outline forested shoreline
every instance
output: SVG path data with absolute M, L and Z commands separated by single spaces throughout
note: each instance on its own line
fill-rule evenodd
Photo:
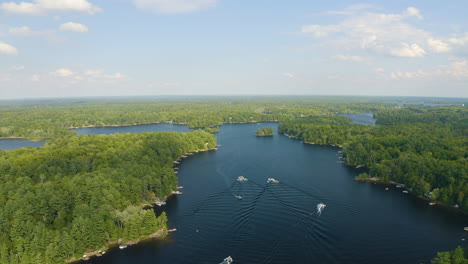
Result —
M 121 101 L 117 100 L 103 101 L 88 100 L 71 103 L 38 102 L 29 104 L 9 105 L 0 106 L 0 138 L 15 137 L 33 139 L 43 139 L 76 134 L 70 128 L 116 126 L 124 126 L 163 123 L 182 124 L 186 125 L 190 128 L 200 128 L 215 127 L 229 123 L 245 123 L 266 122 L 270 121 L 279 122 L 300 117 L 323 115 L 334 115 L 338 113 L 346 113 L 373 112 L 383 109 L 391 108 L 392 104 L 382 104 L 363 98 L 317 97 L 266 97 L 252 98 L 222 97 L 220 98 L 189 99 L 145 101 Z
M 143 239 L 163 228 L 162 236 L 167 232 L 165 213 L 156 218 L 153 210 L 144 210 L 145 206 L 159 200 L 163 200 L 176 189 L 177 179 L 173 170 L 173 162 L 188 152 L 213 149 L 216 145 L 216 140 L 211 134 L 198 130 L 188 133 L 165 132 L 155 133 L 73 136 L 60 137 L 48 141 L 44 147 L 19 149 L 11 151 L 2 151 L 0 158 L 0 263 L 58 263 L 79 258 L 83 253 L 106 249 L 110 243 L 125 243 L 130 240 Z
M 391 181 L 402 183 L 417 196 L 449 206 L 456 206 L 464 213 L 468 212 L 467 144 L 468 126 L 467 110 L 462 106 L 406 106 L 378 103 L 368 98 L 304 98 L 294 97 L 280 98 L 269 97 L 265 98 L 228 98 L 163 101 L 146 101 L 135 103 L 122 101 L 94 102 L 80 102 L 73 104 L 8 105 L 0 106 L 0 138 L 49 139 L 44 147 L 19 149 L 11 151 L 0 151 L 0 263 L 59 263 L 80 258 L 84 253 L 106 249 L 110 243 L 125 243 L 131 240 L 144 239 L 161 229 L 167 231 L 165 214 L 156 217 L 152 210 L 144 210 L 145 206 L 164 199 L 176 188 L 178 182 L 173 170 L 173 162 L 189 151 L 213 149 L 217 141 L 211 133 L 219 132 L 218 125 L 229 123 L 249 123 L 267 121 L 280 122 L 279 133 L 302 139 L 305 143 L 343 146 L 344 161 L 348 165 L 363 167 L 366 172 L 361 178 L 375 177 L 384 182 Z M 194 130 L 186 134 L 174 132 L 78 136 L 69 128 L 134 125 L 155 123 L 185 124 Z M 349 118 L 336 114 L 373 112 L 378 121 L 375 126 L 352 124 Z M 205 132 L 194 128 L 204 128 Z
M 467 145 L 468 126 L 467 111 L 461 107 L 445 107 L 441 108 L 427 107 L 410 107 L 401 109 L 393 109 L 377 112 L 377 126 L 368 126 L 351 124 L 349 119 L 341 116 L 325 117 L 314 117 L 282 122 L 278 132 L 302 139 L 307 143 L 316 144 L 343 145 L 345 164 L 367 168 L 367 173 L 359 176 L 363 178 L 375 177 L 384 182 L 392 181 L 404 184 L 416 195 L 445 205 L 460 208 L 463 212 L 468 213 L 468 206 Z

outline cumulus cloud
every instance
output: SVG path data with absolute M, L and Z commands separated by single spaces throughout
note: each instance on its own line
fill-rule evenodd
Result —
M 413 7 L 409 7 L 405 10 L 404 15 L 408 16 L 412 17 L 411 16 L 415 17 L 419 19 L 423 19 L 423 17 L 420 12 L 419 9 Z
M 83 33 L 88 32 L 88 28 L 85 25 L 77 23 L 72 22 L 68 22 L 61 25 L 60 26 L 60 31 L 69 31 Z
M 366 51 L 371 53 L 399 57 L 423 57 L 427 55 L 427 48 L 439 52 L 449 47 L 443 47 L 443 42 L 435 42 L 438 40 L 432 36 L 430 32 L 417 28 L 409 24 L 406 20 L 415 17 L 419 19 L 423 18 L 419 10 L 413 7 L 409 7 L 400 14 L 390 14 L 366 12 L 358 12 L 359 9 L 353 11 L 341 22 L 337 24 L 321 25 L 317 24 L 305 25 L 301 27 L 301 33 L 310 34 L 317 38 L 323 38 L 322 42 L 328 43 L 340 48 L 345 47 L 349 50 L 353 49 Z
M 157 13 L 164 14 L 172 14 L 189 13 L 197 11 L 215 6 L 218 0 L 133 0 L 134 4 L 140 9 Z
M 27 36 L 33 35 L 34 33 L 30 28 L 26 26 L 21 26 L 23 27 L 18 27 L 10 28 L 9 30 L 10 34 L 16 35 Z
M 429 38 L 427 42 L 430 49 L 434 52 L 438 53 L 442 53 L 449 52 L 451 49 L 448 43 L 445 42 L 439 39 L 437 39 Z
M 35 0 L 31 2 L 21 2 L 18 4 L 14 2 L 8 2 L 0 4 L 0 10 L 3 10 L 5 12 L 14 14 L 35 15 L 44 15 L 48 13 L 55 12 L 75 12 L 87 14 L 91 15 L 101 11 L 100 8 L 90 3 L 86 0 Z
M 402 71 L 391 72 L 389 75 L 390 78 L 395 80 L 410 79 L 445 79 L 449 78 L 450 79 L 464 79 L 468 78 L 468 60 L 454 60 L 451 64 L 447 65 L 440 65 L 435 69 L 431 71 L 425 71 L 420 69 L 415 71 L 401 72 Z
M 364 62 L 366 60 L 363 58 L 358 56 L 344 55 L 339 54 L 334 56 L 333 55 L 332 59 L 346 61 L 360 62 Z
M 13 46 L 4 42 L 0 42 L 0 55 L 17 55 L 18 53 L 18 49 Z

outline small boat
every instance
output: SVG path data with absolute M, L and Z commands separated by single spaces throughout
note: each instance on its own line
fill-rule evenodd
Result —
M 408 192 L 409 191 L 406 190 L 402 191 L 403 193 L 408 194 Z
M 185 187 L 181 186 L 178 186 L 177 189 L 183 189 Z
M 239 176 L 237 179 L 237 181 L 242 182 L 248 181 L 248 179 L 243 176 Z
M 183 193 L 179 191 L 178 191 L 172 191 L 172 195 L 173 194 L 179 195 Z
M 235 195 L 233 194 L 234 197 L 240 200 L 242 200 L 242 196 L 238 195 Z
M 119 245 L 119 249 L 123 249 L 127 248 L 127 245 Z
M 166 205 L 166 202 L 164 201 L 157 201 L 154 203 L 158 206 L 161 206 Z
M 279 181 L 273 178 L 268 178 L 267 181 L 267 183 L 279 183 Z
M 233 260 L 231 256 L 229 256 L 223 260 L 224 261 L 219 264 L 229 264 L 233 262 Z
M 175 170 L 179 170 L 179 168 L 177 167 L 172 168 Z
M 464 227 L 464 230 L 467 231 L 468 231 L 468 227 Z
M 175 228 L 171 229 L 169 229 L 168 232 L 174 232 L 178 230 Z
M 406 186 L 403 184 L 397 184 L 396 187 L 399 188 L 403 188 Z
M 429 205 L 433 206 L 433 205 L 437 204 L 434 202 L 429 202 Z
M 390 188 L 385 188 L 386 191 L 390 190 L 388 189 Z

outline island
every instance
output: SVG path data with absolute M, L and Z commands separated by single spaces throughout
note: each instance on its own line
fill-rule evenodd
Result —
M 270 127 L 265 127 L 264 125 L 264 127 L 257 129 L 256 133 L 255 131 L 255 136 L 265 137 L 268 136 L 273 136 L 274 134 L 274 129 Z

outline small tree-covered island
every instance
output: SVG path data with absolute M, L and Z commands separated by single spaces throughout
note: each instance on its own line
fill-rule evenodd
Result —
M 257 129 L 256 133 L 255 131 L 255 136 L 264 137 L 273 136 L 274 134 L 274 129 L 270 127 L 265 127 L 264 125 L 264 127 Z

